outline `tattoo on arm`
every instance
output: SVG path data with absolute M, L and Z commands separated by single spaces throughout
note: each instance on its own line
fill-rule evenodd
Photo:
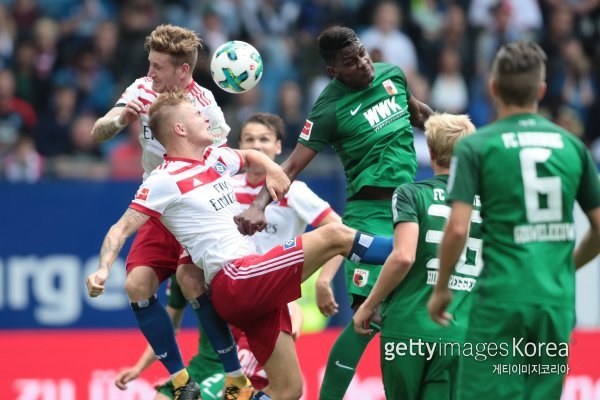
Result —
M 97 142 L 103 142 L 108 140 L 115 136 L 121 129 L 118 129 L 113 121 L 114 116 L 109 115 L 102 118 L 97 121 L 92 131 L 93 138 Z
M 127 210 L 118 222 L 110 228 L 103 242 L 100 254 L 100 265 L 109 268 L 117 257 L 127 239 L 150 218 L 146 215 L 129 207 Z

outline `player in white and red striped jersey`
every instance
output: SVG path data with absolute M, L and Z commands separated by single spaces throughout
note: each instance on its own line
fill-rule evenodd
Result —
M 148 52 L 149 67 L 147 76 L 136 80 L 125 91 L 111 110 L 103 117 L 97 120 L 91 133 L 94 140 L 100 142 L 108 140 L 129 124 L 139 118 L 141 122 L 140 142 L 143 149 L 142 163 L 144 170 L 144 179 L 163 162 L 164 148 L 153 136 L 148 124 L 148 109 L 159 94 L 168 90 L 185 90 L 189 99 L 197 110 L 210 118 L 210 129 L 214 144 L 223 144 L 230 129 L 226 123 L 224 117 L 211 92 L 197 84 L 193 79 L 192 75 L 198 56 L 198 49 L 203 45 L 195 32 L 171 25 L 160 25 L 146 38 L 145 47 Z M 163 306 L 156 302 L 156 292 L 161 282 L 176 272 L 187 300 L 194 301 L 205 293 L 202 275 L 196 267 L 180 260 L 183 249 L 179 243 L 157 218 L 151 218 L 139 231 L 131 247 L 126 264 L 127 275 L 125 287 L 140 329 L 159 358 L 174 379 L 175 387 L 183 386 L 189 377 L 182 361 L 170 319 Z M 208 316 L 210 305 L 201 310 L 197 309 L 197 313 L 204 326 L 209 326 L 208 330 L 211 343 L 219 353 L 225 369 L 234 385 L 246 386 L 250 383 L 243 374 L 228 326 L 218 316 L 214 311 Z
M 287 241 L 262 255 L 255 254 L 252 241 L 239 233 L 233 220 L 240 207 L 234 195 L 231 175 L 237 172 L 245 165 L 250 169 L 264 169 L 266 177 L 266 187 L 274 200 L 280 200 L 289 188 L 289 180 L 281 168 L 268 157 L 255 150 L 233 150 L 226 148 L 210 148 L 213 138 L 209 131 L 209 121 L 191 105 L 182 92 L 167 92 L 160 95 L 150 108 L 150 125 L 156 137 L 167 149 L 166 161 L 162 166 L 154 170 L 141 186 L 128 210 L 108 232 L 101 251 L 99 268 L 95 275 L 107 279 L 109 271 L 125 240 L 149 219 L 158 216 L 187 250 L 196 265 L 204 268 L 205 280 L 211 286 L 211 302 L 222 317 L 245 332 L 249 344 L 258 362 L 264 365 L 270 384 L 265 390 L 274 398 L 297 399 L 302 396 L 302 380 L 291 332 L 290 316 L 287 304 L 301 296 L 300 284 L 324 263 L 337 255 L 345 255 L 352 260 L 375 264 L 382 263 L 392 249 L 393 238 L 372 237 L 338 223 L 331 223 Z M 92 297 L 104 292 L 104 286 L 95 279 L 87 278 L 88 292 Z M 253 399 L 269 398 L 264 393 L 258 393 Z M 230 387 L 226 385 L 224 398 L 229 398 Z

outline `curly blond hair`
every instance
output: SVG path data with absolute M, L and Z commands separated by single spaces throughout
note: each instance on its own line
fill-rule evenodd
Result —
M 163 24 L 156 28 L 146 37 L 144 47 L 147 52 L 153 51 L 170 55 L 172 57 L 174 65 L 179 66 L 186 63 L 190 66 L 190 70 L 193 70 L 196 64 L 198 56 L 198 51 L 204 47 L 202 41 L 195 32 L 184 28 L 168 24 Z

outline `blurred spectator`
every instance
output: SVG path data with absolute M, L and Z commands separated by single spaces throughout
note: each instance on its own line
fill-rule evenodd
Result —
M 306 117 L 303 106 L 303 98 L 300 85 L 295 81 L 290 80 L 283 83 L 280 88 L 279 95 L 279 103 L 278 114 L 284 122 L 286 127 L 286 133 L 282 145 L 284 150 L 292 150 L 296 144 L 298 136 L 304 125 Z
M 98 25 L 94 34 L 93 41 L 93 46 L 98 62 L 112 74 L 115 79 L 119 79 L 120 66 L 116 57 L 116 51 L 119 40 L 119 33 L 117 24 L 113 21 L 109 20 L 105 20 Z
M 538 0 L 471 0 L 469 10 L 469 21 L 472 26 L 477 29 L 485 29 L 494 23 L 494 16 L 489 14 L 489 10 L 500 5 L 513 11 L 508 22 L 511 30 L 515 30 L 519 34 L 528 38 L 534 40 L 542 29 L 543 25 L 542 15 Z
M 99 145 L 93 141 L 90 133 L 98 115 L 87 113 L 77 116 L 71 127 L 70 135 L 72 150 L 72 154 L 57 156 L 53 161 L 53 172 L 57 178 L 80 179 L 94 179 L 98 180 L 105 179 L 110 175 L 110 169 L 108 164 L 103 160 Z
M 3 168 L 4 178 L 11 183 L 20 182 L 33 183 L 38 181 L 42 178 L 44 171 L 44 158 L 36 151 L 34 142 L 31 136 L 22 134 L 19 137 L 12 150 L 6 156 L 3 161 Z
M 377 5 L 374 12 L 373 21 L 372 25 L 359 35 L 366 49 L 370 51 L 375 48 L 381 50 L 384 62 L 395 64 L 403 69 L 405 73 L 418 70 L 418 61 L 415 47 L 411 39 L 401 31 L 402 25 L 402 12 L 399 6 L 395 2 L 384 0 Z
M 44 156 L 49 157 L 70 153 L 71 149 L 71 142 L 69 136 L 69 131 L 78 111 L 77 106 L 77 90 L 74 82 L 66 80 L 64 81 L 57 81 L 52 93 L 49 106 L 41 116 L 35 130 L 35 140 L 38 151 Z
M 228 41 L 228 38 L 223 28 L 221 19 L 216 10 L 211 7 L 207 7 L 202 14 L 202 30 L 200 36 L 206 45 L 214 51 L 216 49 L 221 45 Z
M 31 133 L 36 123 L 36 114 L 32 106 L 25 101 L 15 96 L 15 80 L 12 71 L 4 69 L 0 71 L 0 154 L 4 153 L 11 147 L 15 145 L 21 132 L 27 133 Z
M 240 94 L 233 95 L 233 102 L 225 107 L 222 107 L 226 122 L 230 126 L 231 130 L 228 136 L 227 141 L 230 146 L 235 146 L 239 141 L 239 137 L 242 124 L 250 115 L 261 111 L 259 104 L 261 96 L 261 88 L 258 86 L 251 90 Z
M 83 107 L 87 109 L 92 109 L 99 114 L 104 112 L 110 108 L 114 97 L 115 87 L 115 82 L 114 78 L 108 69 L 104 68 L 98 59 L 94 49 L 87 44 L 83 44 L 76 54 L 71 66 L 63 68 L 56 72 L 54 79 L 74 82 L 78 90 L 79 100 Z
M 16 27 L 13 19 L 4 4 L 0 4 L 0 68 L 5 68 L 10 64 L 13 53 L 14 43 L 16 36 Z
M 127 126 L 125 133 L 125 138 L 115 145 L 109 154 L 110 168 L 110 178 L 117 180 L 133 180 L 138 181 L 144 172 L 143 168 L 140 162 L 142 155 L 142 149 L 139 140 L 139 132 L 141 132 L 140 120 L 138 119 Z
M 30 30 L 34 27 L 34 24 L 40 15 L 40 11 L 38 7 L 39 0 L 36 3 L 36 0 L 14 0 L 13 6 L 12 8 L 14 20 L 19 31 L 22 32 L 26 32 Z M 54 0 L 46 0 L 49 1 L 56 1 Z
M 454 48 L 447 48 L 442 50 L 439 63 L 439 72 L 434 80 L 431 91 L 431 96 L 429 103 L 432 108 L 437 111 L 443 111 L 455 114 L 464 113 L 468 105 L 468 88 L 465 79 L 461 73 L 461 69 L 459 53 Z

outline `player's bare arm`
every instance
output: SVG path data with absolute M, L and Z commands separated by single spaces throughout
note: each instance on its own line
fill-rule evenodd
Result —
M 258 167 L 265 170 L 266 180 L 265 186 L 269 193 L 272 201 L 276 201 L 282 199 L 288 191 L 290 184 L 290 180 L 280 166 L 270 159 L 267 155 L 255 150 L 239 150 L 244 159 L 244 163 L 250 167 Z
M 315 284 L 316 298 L 316 302 L 319 309 L 322 314 L 327 317 L 335 315 L 339 310 L 339 305 L 336 301 L 331 285 L 331 283 L 337 272 L 344 261 L 344 257 L 340 256 L 335 256 L 324 264 L 321 269 Z M 332 211 L 319 223 L 319 227 L 323 226 L 329 223 L 336 222 L 342 223 L 341 217 L 336 213 Z
M 106 236 L 101 247 L 99 265 L 98 271 L 88 276 L 86 283 L 90 297 L 97 297 L 104 293 L 105 288 L 104 285 L 108 277 L 110 268 L 120 252 L 126 240 L 144 224 L 150 217 L 134 209 L 128 208 L 127 210 L 117 223 L 112 226 Z
M 144 106 L 139 100 L 135 99 L 128 102 L 125 106 L 113 107 L 105 116 L 98 119 L 92 129 L 91 134 L 94 141 L 98 143 L 107 141 L 112 138 L 126 126 L 138 118 Z
M 264 210 L 268 204 L 272 201 L 272 197 L 267 188 L 263 187 L 257 197 L 251 205 L 234 219 L 241 234 L 252 235 L 258 231 L 262 231 L 266 225 L 266 221 L 264 215 Z M 299 143 L 298 143 L 292 153 L 285 162 L 281 165 L 281 169 L 285 172 L 290 181 L 293 181 L 296 177 L 316 155 L 318 153 Z
M 586 233 L 577 247 L 574 252 L 575 269 L 578 269 L 582 267 L 597 256 L 600 251 L 600 208 L 595 208 L 586 212 L 587 217 L 590 223 L 590 228 Z
M 470 226 L 470 219 L 473 206 L 469 204 L 458 201 L 452 203 L 451 213 L 439 249 L 440 259 L 438 279 L 427 306 L 429 314 L 432 320 L 443 326 L 447 326 L 452 316 L 445 312 L 452 299 L 452 293 L 448 286 L 450 277 L 465 245 Z
M 425 129 L 424 124 L 427 119 L 433 114 L 433 110 L 426 104 L 415 99 L 412 95 L 408 100 L 408 105 L 410 116 L 410 121 L 411 125 L 419 128 L 423 130 Z
M 357 333 L 365 335 L 369 335 L 373 333 L 373 329 L 369 327 L 376 310 L 387 296 L 402 282 L 410 270 L 415 260 L 418 242 L 419 232 L 419 225 L 414 222 L 402 222 L 397 224 L 394 229 L 394 246 L 392 251 L 386 260 L 382 268 L 379 276 L 371 292 L 367 298 L 358 309 L 353 317 L 354 328 Z

